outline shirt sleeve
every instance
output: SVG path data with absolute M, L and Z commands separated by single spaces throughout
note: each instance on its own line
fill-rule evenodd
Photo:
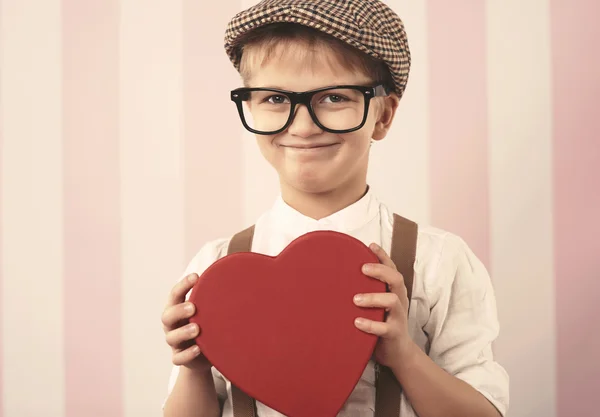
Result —
M 179 280 L 183 279 L 192 273 L 196 273 L 200 276 L 207 268 L 220 258 L 226 255 L 229 239 L 221 239 L 210 242 L 203 246 L 193 259 L 189 263 L 183 274 L 180 276 Z M 220 373 L 213 367 L 212 372 L 216 390 L 220 401 L 224 402 L 227 397 L 226 382 Z M 168 386 L 167 398 L 171 393 L 179 375 L 179 366 L 173 366 L 169 377 Z M 191 291 L 186 296 L 187 300 L 191 294 Z M 163 404 L 163 409 L 166 402 L 166 398 Z
M 485 267 L 463 240 L 456 236 L 448 234 L 445 239 L 434 280 L 428 289 L 431 306 L 430 317 L 424 328 L 430 340 L 429 356 L 441 367 L 449 373 L 471 385 L 490 401 L 498 410 L 502 416 L 506 415 L 509 403 L 509 378 L 505 370 L 494 358 L 492 346 L 499 333 L 499 325 L 494 290 L 488 273 Z

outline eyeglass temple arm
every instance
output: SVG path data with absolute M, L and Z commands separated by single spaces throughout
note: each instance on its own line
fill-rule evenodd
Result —
M 377 85 L 379 86 L 375 87 L 375 91 L 374 93 L 375 97 L 383 96 L 387 96 L 390 92 L 390 90 L 384 85 Z

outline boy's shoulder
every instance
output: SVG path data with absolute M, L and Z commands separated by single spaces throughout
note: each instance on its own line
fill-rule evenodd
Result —
M 433 226 L 426 225 L 419 228 L 415 273 L 420 276 L 420 281 L 424 291 L 430 299 L 436 299 L 444 293 L 452 291 L 458 285 L 463 289 L 469 288 L 474 289 L 479 287 L 486 288 L 490 282 L 490 277 L 484 264 L 463 238 L 456 234 Z
M 228 246 L 231 239 L 231 237 L 219 238 L 211 240 L 204 244 L 200 248 L 189 262 L 184 272 L 180 278 L 182 279 L 188 275 L 194 273 L 200 275 L 211 265 L 220 258 L 224 257 L 227 253 Z
M 461 258 L 468 257 L 476 257 L 473 251 L 462 237 L 457 234 L 424 222 L 420 222 L 405 216 L 400 212 L 394 212 L 386 206 L 382 204 L 381 214 L 382 226 L 386 228 L 387 234 L 391 239 L 394 223 L 394 216 L 395 214 L 415 222 L 418 227 L 416 260 L 417 264 L 427 264 L 431 266 L 439 265 L 440 262 L 446 262 L 457 261 Z
M 418 258 L 427 258 L 428 263 L 438 264 L 442 262 L 456 262 L 465 257 L 476 257 L 473 251 L 462 237 L 454 233 L 428 224 L 419 225 L 417 249 Z
M 416 222 L 418 227 L 416 258 L 414 266 L 415 272 L 415 287 L 413 291 L 420 292 L 430 301 L 435 300 L 459 287 L 463 290 L 470 290 L 487 289 L 491 282 L 490 276 L 486 267 L 473 249 L 459 234 L 422 222 Z M 384 205 L 381 211 L 382 226 L 386 229 L 383 234 L 388 236 L 387 247 L 391 246 L 391 242 L 394 217 L 395 213 Z M 403 213 L 396 213 L 401 217 Z

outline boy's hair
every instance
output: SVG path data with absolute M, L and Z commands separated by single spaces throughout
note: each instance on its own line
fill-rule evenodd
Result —
M 272 23 L 247 32 L 237 39 L 234 45 L 241 55 L 240 72 L 242 79 L 246 85 L 251 75 L 251 69 L 265 65 L 277 52 L 281 55 L 294 52 L 299 53 L 304 53 L 304 57 L 312 59 L 316 58 L 312 52 L 328 52 L 325 56 L 329 65 L 333 66 L 339 63 L 346 69 L 360 72 L 375 82 L 381 82 L 392 90 L 394 86 L 394 81 L 388 67 L 384 62 L 373 57 L 322 31 L 300 24 L 286 22 L 284 23 Z M 301 51 L 292 47 L 296 45 L 306 46 Z M 310 59 L 309 65 L 313 63 Z

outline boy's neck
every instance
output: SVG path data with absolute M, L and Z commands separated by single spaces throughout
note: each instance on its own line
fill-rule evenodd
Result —
M 349 187 L 341 187 L 325 193 L 307 193 L 282 184 L 282 197 L 286 204 L 302 214 L 313 219 L 318 220 L 329 216 L 353 204 L 358 201 L 367 193 L 368 189 L 366 182 L 360 184 L 356 184 Z

